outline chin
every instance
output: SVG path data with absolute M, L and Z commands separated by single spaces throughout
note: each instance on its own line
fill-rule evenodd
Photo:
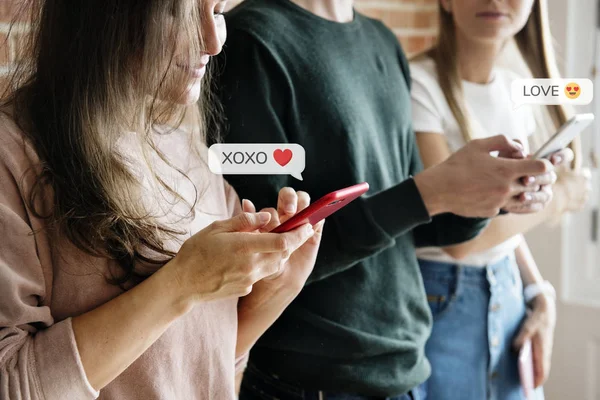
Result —
M 198 82 L 189 85 L 187 91 L 179 98 L 175 102 L 181 105 L 191 105 L 195 103 L 199 100 L 201 92 L 201 87 L 199 79 Z
M 510 26 L 506 26 L 490 24 L 486 24 L 486 25 L 478 27 L 480 29 L 474 29 L 470 32 L 470 36 L 477 38 L 481 40 L 492 41 L 503 41 L 513 36 L 517 32 L 513 32 Z

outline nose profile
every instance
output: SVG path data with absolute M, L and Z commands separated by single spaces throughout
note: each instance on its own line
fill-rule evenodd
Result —
M 201 41 L 204 53 L 209 55 L 214 56 L 220 53 L 222 49 L 223 45 L 222 41 L 219 35 L 217 24 L 215 22 L 214 18 L 210 18 L 210 21 L 203 21 L 201 29 Z

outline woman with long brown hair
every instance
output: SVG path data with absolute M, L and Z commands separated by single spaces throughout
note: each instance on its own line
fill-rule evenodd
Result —
M 570 150 L 561 153 L 573 167 L 561 170 L 551 205 L 539 213 L 530 215 L 506 215 L 495 218 L 480 236 L 466 243 L 445 248 L 428 247 L 416 250 L 434 322 L 432 333 L 426 347 L 426 354 L 432 366 L 432 374 L 426 384 L 428 397 L 436 400 L 453 399 L 521 399 L 523 395 L 520 386 L 516 351 L 529 339 L 532 344 L 536 388 L 540 387 L 549 373 L 555 319 L 554 290 L 542 277 L 522 234 L 542 222 L 582 208 L 589 194 L 589 171 L 579 168 L 581 150 L 578 142 L 573 142 Z M 516 73 L 500 67 L 500 57 L 507 45 L 514 39 L 534 78 L 558 77 L 551 44 L 545 0 L 440 0 L 440 26 L 437 44 L 433 49 L 416 57 L 411 63 L 413 120 L 422 159 L 426 168 L 439 164 L 472 139 L 502 134 L 521 141 L 528 149 L 528 138 L 537 130 L 533 110 L 525 106 L 515 110 L 510 100 L 511 81 L 519 77 Z M 545 111 L 551 119 L 554 131 L 568 119 L 568 110 L 562 106 L 548 106 Z M 536 392 L 537 398 L 544 398 L 540 388 Z
M 78 2 L 50 0 L 24 2 L 23 11 L 31 10 L 32 30 L 1 106 L 0 127 L 0 399 L 234 399 L 234 373 L 242 369 L 249 348 L 300 291 L 315 262 L 322 224 L 312 227 L 308 224 L 285 234 L 264 233 L 309 204 L 308 194 L 287 188 L 281 190 L 277 209 L 266 209 L 258 213 L 247 199 L 241 206 L 234 190 L 219 176 L 210 173 L 206 164 L 205 127 L 212 110 L 207 72 L 211 57 L 219 53 L 225 40 L 224 0 L 89 0 Z

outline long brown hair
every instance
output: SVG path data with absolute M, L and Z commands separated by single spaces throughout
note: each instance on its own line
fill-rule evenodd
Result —
M 457 60 L 457 47 L 455 26 L 452 14 L 445 10 L 439 2 L 439 31 L 436 45 L 424 54 L 434 60 L 439 83 L 451 111 L 456 120 L 466 142 L 473 140 L 473 130 L 467 112 Z M 525 26 L 516 34 L 514 38 L 521 55 L 534 78 L 558 78 L 559 75 L 551 38 L 546 0 L 536 0 Z M 567 121 L 569 117 L 569 113 L 566 108 L 560 105 L 551 105 L 546 108 L 556 129 Z M 574 165 L 580 164 L 581 146 L 578 138 L 569 145 L 575 153 Z
M 2 110 L 10 116 L 24 132 L 39 156 L 41 163 L 31 194 L 27 200 L 28 206 L 38 217 L 46 218 L 57 227 L 80 249 L 92 255 L 116 260 L 121 269 L 108 278 L 112 283 L 123 284 L 140 275 L 136 268 L 138 261 L 159 266 L 175 255 L 164 246 L 165 241 L 182 233 L 158 222 L 158 216 L 153 215 L 135 200 L 141 190 L 141 185 L 127 166 L 127 155 L 116 151 L 115 143 L 126 132 L 136 131 L 145 155 L 154 152 L 171 167 L 176 169 L 153 142 L 156 126 L 174 121 L 169 125 L 176 129 L 193 108 L 159 100 L 162 93 L 172 87 L 185 88 L 184 82 L 177 82 L 177 74 L 168 73 L 175 62 L 175 44 L 183 40 L 190 44 L 188 57 L 197 56 L 202 46 L 199 30 L 201 14 L 195 0 L 91 0 L 68 2 L 61 0 L 32 0 L 22 3 L 19 18 L 29 11 L 32 31 L 21 43 L 18 63 L 2 102 Z M 209 84 L 204 80 L 199 113 L 195 111 L 191 145 L 204 143 L 210 99 Z M 53 209 L 46 214 L 36 207 L 36 200 L 51 186 Z M 176 197 L 183 199 L 147 165 L 156 181 Z M 195 202 L 189 204 L 191 216 L 194 211 Z

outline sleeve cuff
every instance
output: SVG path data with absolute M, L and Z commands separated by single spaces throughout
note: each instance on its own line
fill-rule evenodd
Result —
M 397 185 L 373 196 L 368 199 L 368 204 L 371 214 L 376 222 L 386 233 L 392 237 L 396 237 L 413 229 L 415 227 L 430 222 L 431 218 L 413 178 L 412 177 Z
M 46 399 L 63 399 L 67 398 L 80 399 L 98 399 L 99 393 L 90 384 L 85 373 L 77 347 L 70 317 L 55 324 L 51 328 L 40 331 L 34 336 L 34 364 L 41 388 Z

